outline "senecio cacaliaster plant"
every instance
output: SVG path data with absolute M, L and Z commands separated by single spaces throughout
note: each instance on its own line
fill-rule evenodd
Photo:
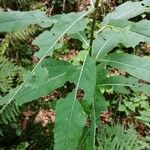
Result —
M 37 45 L 39 47 L 39 51 L 33 54 L 40 59 L 33 69 L 24 75 L 23 83 L 12 90 L 5 96 L 0 98 L 0 113 L 1 123 L 7 123 L 13 119 L 18 113 L 19 106 L 37 99 L 48 94 L 58 88 L 64 85 L 68 81 L 75 84 L 75 87 L 71 93 L 57 101 L 55 111 L 56 115 L 54 131 L 54 150 L 75 150 L 80 148 L 92 150 L 96 148 L 95 142 L 97 123 L 97 119 L 101 111 L 107 109 L 107 104 L 101 92 L 101 88 L 108 86 L 113 87 L 114 91 L 121 93 L 123 92 L 130 93 L 131 90 L 136 92 L 140 91 L 149 96 L 150 94 L 150 85 L 145 83 L 150 82 L 150 61 L 149 59 L 130 54 L 123 53 L 111 52 L 113 49 L 121 44 L 125 47 L 131 47 L 133 48 L 141 42 L 150 43 L 150 21 L 144 18 L 136 23 L 128 20 L 142 14 L 146 14 L 150 12 L 150 4 L 148 0 L 137 2 L 133 2 L 129 1 L 119 6 L 113 11 L 105 16 L 100 24 L 100 28 L 96 31 L 95 27 L 97 11 L 99 0 L 96 0 L 95 7 L 91 7 L 88 11 L 75 13 L 62 14 L 50 17 L 47 17 L 43 11 L 32 11 L 24 12 L 16 11 L 0 12 L 0 32 L 14 32 L 25 29 L 31 25 L 37 25 L 43 28 L 44 32 L 39 35 L 33 42 L 33 45 Z M 57 47 L 60 41 L 65 35 L 81 41 L 85 45 L 84 48 L 85 54 L 82 58 L 82 64 L 76 65 L 53 57 L 53 53 Z M 108 76 L 108 66 L 127 72 L 130 76 L 126 77 L 120 75 L 116 76 Z M 89 21 L 89 14 L 93 13 L 93 22 L 91 28 L 91 34 L 90 39 L 86 37 L 85 30 Z M 77 93 L 80 88 L 85 92 L 81 102 L 77 100 Z M 88 130 L 84 133 L 84 129 L 88 116 L 91 120 L 91 124 Z M 141 79 L 147 81 L 141 85 L 138 80 Z

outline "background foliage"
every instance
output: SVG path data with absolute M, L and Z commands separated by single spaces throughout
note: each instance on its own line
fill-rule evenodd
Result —
M 84 0 L 80 1 L 72 0 L 60 1 L 20 0 L 14 1 L 2 0 L 0 3 L 0 107 L 0 132 L 1 130 L 0 145 L 1 149 L 15 149 L 19 150 L 32 149 L 37 149 L 74 150 L 78 149 L 89 150 L 99 149 L 106 150 L 150 149 L 150 105 L 149 101 L 150 91 L 150 71 L 149 67 L 150 61 L 149 57 L 150 27 L 149 15 L 150 11 L 150 4 L 149 0 L 137 1 L 106 1 L 99 4 L 97 10 L 95 26 L 92 29 L 93 21 L 93 1 L 88 1 Z M 93 54 L 88 54 L 91 49 Z M 94 36 L 92 39 L 92 32 Z

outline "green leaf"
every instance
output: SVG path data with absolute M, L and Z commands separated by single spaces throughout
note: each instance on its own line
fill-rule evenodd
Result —
M 83 32 L 79 32 L 74 34 L 69 34 L 69 35 L 71 38 L 80 40 L 85 46 L 83 46 L 87 48 L 85 48 L 86 50 L 89 46 L 89 41 L 87 39 L 86 34 L 83 30 Z
M 111 20 L 124 19 L 128 20 L 129 19 L 139 15 L 143 13 L 147 10 L 147 7 L 145 6 L 143 1 L 141 2 L 133 2 L 129 1 L 125 3 L 124 3 L 117 7 L 116 7 L 114 11 L 106 15 L 106 17 L 104 17 L 103 23 L 105 24 L 110 22 Z
M 150 6 L 150 1 L 148 0 L 144 0 L 143 2 L 145 3 L 143 4 L 149 8 Z
M 35 56 L 39 58 L 42 58 L 45 54 L 47 55 L 49 54 L 50 55 L 52 55 L 54 48 L 61 37 L 53 35 L 50 31 L 45 31 L 37 37 L 33 42 L 33 43 L 31 44 L 36 45 L 39 47 L 39 51 L 35 53 Z M 48 53 L 48 54 L 47 54 L 46 54 L 47 50 L 49 50 Z
M 119 45 L 120 43 L 124 45 L 126 47 L 133 47 L 133 48 L 141 42 L 145 42 L 149 43 L 150 41 L 150 21 L 148 20 L 143 20 L 136 23 L 124 20 L 115 20 L 117 21 L 113 21 L 108 25 L 104 26 L 103 30 L 99 33 L 98 33 L 97 37 L 94 41 L 93 46 L 93 55 L 96 59 L 100 58 L 104 56 L 109 52 L 115 47 Z
M 84 98 L 83 99 L 88 105 L 89 107 L 92 103 L 92 101 L 94 96 L 94 92 L 96 80 L 96 71 L 95 62 L 88 56 L 86 56 L 80 71 L 77 75 L 77 81 L 76 78 L 74 82 L 76 85 L 76 87 L 74 91 L 68 96 L 64 99 L 59 101 L 56 105 L 56 120 L 54 132 L 55 133 L 54 138 L 55 136 L 55 145 L 54 149 L 57 150 L 61 149 L 68 150 L 76 150 L 80 139 L 82 134 L 83 128 L 85 124 L 86 118 L 86 116 L 81 105 L 77 99 L 77 92 L 79 88 L 83 89 L 85 94 Z
M 42 96 L 45 96 L 56 89 L 57 88 L 62 86 L 69 80 L 73 80 L 71 79 L 75 77 L 73 75 L 76 71 L 79 72 L 80 70 L 81 69 L 77 66 L 74 66 L 64 61 L 60 60 L 50 59 L 50 58 L 43 61 L 43 62 L 37 69 L 32 76 L 31 74 L 30 77 L 30 78 L 18 92 L 18 88 L 20 87 L 15 88 L 9 93 L 5 96 L 0 98 L 0 106 L 2 106 L 1 113 L 1 117 L 5 122 L 10 121 L 11 121 L 12 117 L 14 119 L 17 114 L 16 108 L 14 108 L 12 104 L 7 105 L 11 97 L 13 97 L 12 101 L 13 100 L 15 100 L 15 103 L 16 107 L 24 104 L 25 103 L 30 102 L 39 98 Z
M 82 133 L 83 128 L 85 124 L 86 118 L 87 117 L 83 110 L 81 105 L 80 104 L 76 99 L 74 93 L 71 93 L 66 99 L 60 100 L 59 101 L 56 106 L 56 117 L 54 133 L 55 135 L 55 143 L 54 150 L 61 150 L 59 149 L 66 150 L 76 150 L 76 149 L 78 145 L 78 141 L 80 140 Z
M 102 83 L 100 82 L 107 78 L 107 76 L 109 72 L 106 68 L 106 65 L 102 63 L 100 65 L 99 63 L 96 67 L 97 71 L 97 76 L 96 74 L 97 80 L 97 84 Z
M 87 143 L 86 150 L 95 150 L 96 148 L 95 143 L 96 129 L 96 118 L 97 120 L 96 116 L 95 101 L 93 97 L 92 108 L 90 118 L 91 116 L 91 119 L 90 132 L 88 136 L 87 137 Z
M 64 61 L 52 59 L 46 59 L 46 61 L 44 61 L 41 65 L 44 67 L 39 66 L 32 77 L 31 80 L 28 81 L 16 96 L 15 100 L 16 100 L 17 105 L 21 105 L 30 101 L 35 100 L 42 96 L 46 96 L 47 94 L 60 87 L 64 85 L 67 81 L 72 79 L 72 74 L 73 76 L 74 72 L 79 71 L 78 66 L 73 66 L 70 64 Z
M 93 96 L 94 98 L 94 93 L 96 81 L 96 72 L 95 61 L 91 58 L 87 58 L 86 62 L 86 66 L 85 64 L 83 71 L 81 67 L 81 70 L 83 75 L 81 75 L 81 78 L 79 84 L 79 88 L 83 90 L 84 90 L 85 94 L 84 92 L 84 99 L 83 97 L 84 101 L 83 102 L 88 106 L 90 106 L 92 102 Z
M 4 100 L 0 103 L 4 104 L 0 110 L 0 112 L 1 116 L 9 104 L 17 98 L 18 99 L 22 100 L 20 96 L 21 96 L 21 93 L 26 92 L 28 94 L 31 88 L 29 85 L 29 88 L 27 83 L 30 79 L 31 81 L 32 76 L 34 76 L 34 72 L 38 69 L 41 64 L 41 63 L 47 55 L 53 48 L 57 43 L 72 27 L 74 25 L 80 20 L 92 11 L 94 9 L 91 9 L 88 11 L 80 14 L 83 14 L 77 17 L 75 21 L 69 24 L 71 25 L 67 27 L 65 31 L 63 31 L 63 33 L 57 37 L 57 39 L 52 42 L 54 43 L 51 43 L 51 45 L 47 50 L 42 53 L 42 57 L 39 58 L 41 58 L 37 64 L 35 66 L 31 72 L 31 73 L 28 74 L 24 80 L 24 82 L 16 89 L 11 93 L 10 92 L 7 100 L 4 96 Z M 38 90 L 32 91 L 34 93 L 32 93 L 34 98 L 36 98 L 40 96 L 41 96 L 46 93 L 49 89 L 44 88 L 44 91 L 39 89 L 38 91 L 41 91 L 39 92 L 36 91 Z M 58 83 L 57 83 L 52 87 L 59 88 L 57 87 L 61 84 L 59 84 L 59 80 L 58 79 Z M 57 78 L 53 78 L 57 81 L 56 79 L 60 76 L 55 77 Z M 52 79 L 48 80 L 48 81 L 52 81 L 50 80 Z M 46 84 L 48 84 L 47 81 Z M 25 90 L 22 89 L 26 88 L 25 89 Z M 28 97 L 27 94 L 26 96 Z M 45 40 L 47 40 L 46 38 Z
M 74 34 L 84 30 L 88 22 L 87 18 L 85 18 L 83 17 L 91 11 L 90 9 L 88 12 L 71 13 L 63 15 L 58 15 L 53 18 L 57 20 L 56 22 L 51 30 L 52 31 L 47 31 L 43 32 L 40 36 L 36 38 L 33 42 L 34 45 L 38 45 L 40 49 L 35 55 L 36 56 L 39 58 L 43 57 L 43 56 L 49 48 L 49 52 L 46 54 L 52 55 L 54 48 L 54 47 L 65 34 Z
M 118 93 L 127 94 L 131 93 L 130 92 L 129 90 L 124 87 L 130 87 L 131 89 L 133 88 L 137 89 L 136 88 L 140 87 L 140 83 L 138 86 L 137 83 L 138 85 L 138 80 L 134 79 L 136 78 L 129 77 L 131 78 L 126 78 L 122 76 L 112 76 L 114 77 L 107 78 L 101 81 L 101 83 L 100 81 L 98 85 L 99 87 L 112 86 L 114 91 Z
M 143 20 L 139 21 L 139 22 L 132 25 L 131 27 L 132 29 L 131 28 L 132 31 L 142 35 L 145 36 L 145 38 L 145 40 L 147 36 L 148 37 L 150 37 L 150 20 Z
M 106 29 L 99 34 L 97 36 L 93 43 L 93 55 L 95 58 L 96 59 L 105 55 L 120 43 L 120 39 L 119 38 L 117 34 L 116 36 L 116 32 L 111 32 L 113 31 L 108 29 L 107 31 Z
M 106 111 L 109 105 L 109 102 L 105 100 L 105 98 L 99 89 L 98 86 L 97 86 L 95 90 L 95 96 L 94 94 L 95 104 L 95 112 L 96 118 L 99 118 L 100 114 L 105 111 Z M 99 119 L 97 119 L 97 124 L 99 124 Z
M 150 82 L 150 69 L 149 65 L 150 63 L 150 59 L 146 58 L 142 58 L 138 56 L 134 55 L 119 53 L 113 53 L 101 59 L 98 59 L 103 62 L 104 62 L 108 65 L 115 68 L 128 72 L 129 74 L 136 77 L 137 78 L 148 81 Z
M 46 27 L 43 25 L 50 26 L 51 26 L 54 21 L 51 21 L 45 14 L 45 12 L 39 11 L 30 11 L 26 12 L 14 11 L 9 11 L 7 12 L 0 12 L 0 32 L 7 32 L 14 31 L 24 28 L 28 27 L 30 25 L 37 24 L 41 26 L 42 27 Z
M 72 27 L 68 30 L 67 29 L 67 34 L 73 34 L 84 30 L 88 22 L 88 19 L 86 18 L 81 17 L 83 18 L 79 20 L 81 21 L 77 20 L 84 14 L 86 13 L 84 12 L 80 12 L 76 13 L 72 12 L 71 13 L 58 15 L 54 16 L 53 18 L 57 20 L 55 24 L 54 25 L 54 26 L 51 31 L 53 34 L 58 35 L 62 34 L 62 32 L 63 32 L 71 25 Z M 75 25 L 72 26 L 73 21 L 74 23 L 75 21 Z
M 80 65 L 80 62 L 83 62 L 86 55 L 87 55 L 88 51 L 87 50 L 83 50 L 79 52 L 77 56 L 76 56 L 71 60 L 74 65 Z
M 100 121 L 99 118 L 101 113 L 107 110 L 108 106 L 109 106 L 109 102 L 107 102 L 102 94 L 98 88 L 97 86 L 95 90 L 94 101 L 94 106 L 92 102 L 93 107 L 91 111 L 91 115 L 90 116 L 92 121 L 91 124 L 90 128 L 87 128 L 87 131 L 83 134 L 83 138 L 81 140 L 80 145 L 82 148 L 80 149 L 92 150 L 90 149 L 95 149 L 95 144 L 96 128 L 100 125 Z
M 15 88 L 10 90 L 8 94 L 3 97 L 0 97 L 0 106 L 5 105 L 11 97 L 15 94 L 18 89 L 18 87 Z M 13 99 L 14 101 L 14 98 Z
M 46 59 L 41 65 L 43 66 L 39 66 L 33 75 L 32 75 L 30 79 L 22 88 L 16 95 L 14 99 L 15 99 L 17 104 L 20 105 L 29 102 L 47 94 L 57 88 L 63 86 L 63 84 L 69 80 L 69 76 L 71 79 L 72 73 L 75 72 L 76 70 L 80 70 L 78 68 L 78 66 L 73 66 L 65 61 L 52 59 L 48 58 L 50 59 Z M 11 91 L 10 92 L 9 94 L 2 98 L 1 97 L 0 105 L 2 105 L 6 104 L 9 98 L 15 93 L 18 88 L 17 86 L 17 88 Z M 71 73 L 69 72 L 73 72 Z

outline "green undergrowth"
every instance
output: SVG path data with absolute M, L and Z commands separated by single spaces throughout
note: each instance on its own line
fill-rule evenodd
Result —
M 23 150 L 28 149 L 51 150 L 49 149 L 60 150 L 127 150 L 131 149 L 136 150 L 146 150 L 150 149 L 150 103 L 149 99 L 150 95 L 150 71 L 149 67 L 150 63 L 149 53 L 150 45 L 150 23 L 149 18 L 150 8 L 150 4 L 149 0 L 120 2 L 115 3 L 95 1 L 89 3 L 74 1 L 54 1 L 50 2 L 19 0 L 10 2 L 6 0 L 2 0 L 1 4 L 0 19 L 0 131 L 1 135 L 0 140 L 0 149 Z M 84 4 L 83 11 L 78 4 Z M 76 5 L 76 10 L 71 9 Z M 61 8 L 58 12 L 57 8 Z M 12 9 L 11 12 L 8 7 Z

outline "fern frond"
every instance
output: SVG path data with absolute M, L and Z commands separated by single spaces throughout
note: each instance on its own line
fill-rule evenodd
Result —
M 18 74 L 21 77 L 23 73 L 23 69 L 20 67 L 16 66 L 12 63 L 6 58 L 4 57 L 0 57 L 0 93 L 4 93 L 8 92 L 11 88 L 13 84 L 14 79 Z
M 11 104 L 7 105 L 7 107 L 1 114 L 0 118 L 0 122 L 3 123 L 8 124 L 10 121 L 15 120 L 13 121 L 17 120 L 15 119 L 17 115 L 18 117 L 19 111 L 19 110 L 18 106 L 14 103 L 9 103 Z
M 100 149 L 103 150 L 134 150 L 138 150 L 139 148 L 137 141 L 137 136 L 136 132 L 133 128 L 125 129 L 125 127 L 120 125 L 116 125 L 112 126 L 109 126 L 101 127 L 99 130 L 97 139 L 100 145 Z
M 37 30 L 39 27 L 32 25 L 34 26 L 29 27 L 25 29 L 14 32 L 8 33 L 6 37 L 7 39 L 8 37 L 10 41 L 25 40 L 30 36 L 34 35 Z
M 31 1 L 34 2 L 36 0 L 17 0 L 17 3 L 23 4 L 31 2 Z
M 9 39 L 8 38 L 4 38 L 1 43 L 0 46 L 0 55 L 3 55 L 9 46 Z
M 11 32 L 5 35 L 5 38 L 3 39 L 1 44 L 0 45 L 0 55 L 4 54 L 9 46 L 10 43 L 14 45 L 16 41 L 24 41 L 35 34 L 37 30 L 40 30 L 41 28 L 35 25 L 33 25 L 29 27 L 22 30 L 17 31 L 15 32 Z

